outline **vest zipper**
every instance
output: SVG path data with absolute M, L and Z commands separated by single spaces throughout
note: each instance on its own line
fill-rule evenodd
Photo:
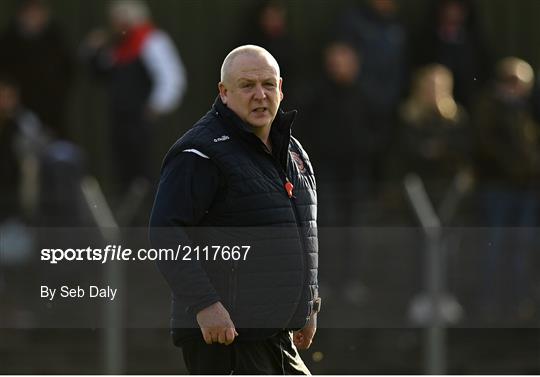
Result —
M 307 248 L 304 238 L 302 235 L 301 230 L 302 227 L 299 218 L 298 210 L 295 201 L 295 197 L 293 194 L 293 189 L 294 187 L 287 176 L 286 172 L 283 168 L 273 157 L 269 155 L 276 168 L 280 177 L 283 182 L 283 186 L 289 198 L 289 200 L 293 210 L 293 214 L 296 224 L 297 232 L 299 237 L 302 250 L 301 256 L 302 260 L 302 286 L 303 288 L 305 283 L 306 277 L 306 273 L 305 269 L 306 263 L 305 256 Z M 288 187 L 291 187 L 289 192 Z
M 299 220 L 299 216 L 297 207 L 295 201 L 294 191 L 294 187 L 287 175 L 285 170 L 278 163 L 274 158 L 270 156 L 277 170 L 280 177 L 283 182 L 283 186 L 288 197 L 292 207 L 295 220 L 300 238 L 301 245 L 304 252 L 306 251 L 306 247 L 304 243 L 304 240 L 300 232 L 301 224 Z
M 272 155 L 266 152 L 263 152 L 272 162 L 277 171 L 279 176 L 282 181 L 284 190 L 288 197 L 293 211 L 293 215 L 296 223 L 297 233 L 300 241 L 301 249 L 302 273 L 302 290 L 300 294 L 300 300 L 302 297 L 304 288 L 306 284 L 306 273 L 305 268 L 307 263 L 306 260 L 306 255 L 307 247 L 305 244 L 304 236 L 303 238 L 301 231 L 302 226 L 299 220 L 300 217 L 298 211 L 295 201 L 295 197 L 293 191 L 294 187 L 289 179 L 285 169 L 281 166 L 280 162 L 275 159 Z M 296 310 L 292 315 L 289 321 L 294 319 L 296 314 Z M 262 142 L 260 143 L 264 146 Z
M 305 243 L 304 237 L 302 233 L 302 226 L 299 220 L 300 217 L 298 211 L 295 201 L 295 197 L 287 192 L 293 211 L 293 215 L 295 219 L 297 231 L 299 237 L 302 250 L 301 254 L 302 266 L 302 287 L 299 299 L 301 300 L 304 290 L 306 283 L 306 273 L 307 275 L 306 266 L 307 264 L 306 259 L 306 255 L 307 247 Z M 283 169 L 281 170 L 285 177 L 285 187 L 287 187 L 288 182 L 292 187 L 292 184 Z M 291 321 L 295 318 L 296 311 L 292 314 Z

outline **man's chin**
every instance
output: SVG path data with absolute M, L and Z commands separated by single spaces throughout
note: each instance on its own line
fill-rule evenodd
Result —
M 248 123 L 251 127 L 256 128 L 263 128 L 269 126 L 272 122 L 269 118 L 267 119 L 261 119 L 249 120 Z

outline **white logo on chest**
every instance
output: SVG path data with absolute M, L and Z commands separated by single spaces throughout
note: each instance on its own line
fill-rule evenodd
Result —
M 213 140 L 215 143 L 225 141 L 230 139 L 230 137 L 226 135 L 224 135 L 218 138 L 213 139 Z

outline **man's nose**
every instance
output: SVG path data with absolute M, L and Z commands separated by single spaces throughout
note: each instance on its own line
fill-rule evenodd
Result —
M 257 99 L 263 99 L 267 96 L 266 95 L 265 91 L 262 85 L 256 85 L 255 89 L 254 98 Z

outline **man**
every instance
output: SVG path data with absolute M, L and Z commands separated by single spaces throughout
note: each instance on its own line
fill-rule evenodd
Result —
M 490 231 L 490 247 L 485 250 L 484 276 L 481 294 L 485 301 L 482 306 L 491 321 L 497 321 L 497 314 L 505 310 L 505 320 L 510 316 L 520 321 L 531 320 L 532 296 L 530 261 L 537 241 L 535 228 L 540 225 L 540 200 L 538 194 L 540 187 L 540 124 L 535 121 L 530 101 L 534 82 L 534 71 L 528 62 L 516 57 L 505 57 L 496 63 L 496 77 L 490 88 L 479 98 L 475 113 L 476 142 L 478 155 L 476 160 L 479 182 L 480 202 L 484 221 Z
M 240 242 L 252 247 L 246 257 L 236 261 L 199 255 L 191 260 L 159 261 L 158 266 L 169 284 L 173 294 L 172 333 L 175 344 L 182 347 L 185 362 L 190 373 L 199 374 L 261 373 L 276 374 L 310 374 L 295 348 L 308 349 L 316 330 L 316 320 L 319 307 L 317 276 L 316 196 L 314 175 L 308 157 L 296 139 L 291 136 L 291 128 L 296 112 L 283 112 L 278 108 L 283 97 L 279 65 L 270 53 L 259 46 L 245 45 L 232 50 L 223 62 L 218 96 L 209 112 L 171 148 L 164 160 L 160 182 L 152 213 L 150 237 L 154 246 L 176 248 L 178 244 L 231 246 L 231 242 Z

